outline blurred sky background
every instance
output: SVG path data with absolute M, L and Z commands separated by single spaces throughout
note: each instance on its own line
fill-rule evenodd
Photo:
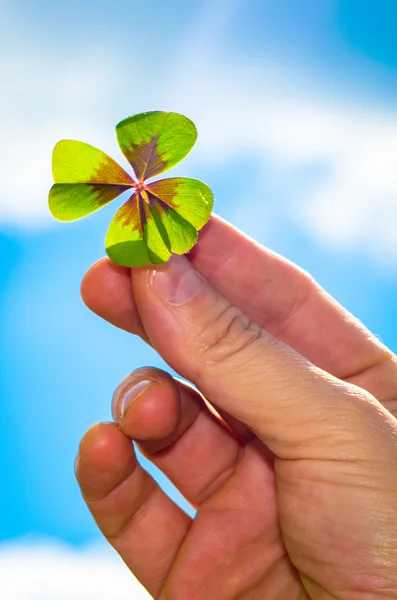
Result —
M 120 561 L 105 546 L 81 498 L 73 473 L 73 462 L 81 435 L 95 422 L 110 419 L 111 392 L 127 373 L 145 364 L 164 366 L 160 359 L 141 342 L 107 324 L 86 309 L 79 298 L 79 284 L 86 269 L 104 253 L 103 238 L 118 201 L 89 218 L 66 226 L 53 221 L 47 209 L 52 147 L 62 137 L 78 139 L 96 145 L 125 165 L 113 131 L 120 119 L 147 110 L 173 110 L 191 117 L 199 129 L 199 140 L 191 154 L 173 173 L 202 179 L 212 187 L 216 198 L 216 212 L 261 242 L 300 264 L 390 346 L 397 351 L 397 0 L 149 0 L 0 0 L 0 175 L 0 459 L 1 477 L 0 516 L 0 596 L 9 600 L 105 600 L 121 597 L 139 599 L 147 597 Z

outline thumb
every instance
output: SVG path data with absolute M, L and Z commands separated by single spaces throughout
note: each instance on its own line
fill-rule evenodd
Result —
M 208 282 L 195 271 L 186 258 L 174 255 L 169 262 L 154 269 L 132 271 L 133 292 L 142 322 L 152 345 L 172 368 L 195 385 L 213 404 L 244 423 L 280 458 L 329 458 L 332 451 L 340 456 L 341 443 L 349 444 L 363 427 L 372 430 L 374 418 L 383 418 L 388 414 L 374 398 L 359 388 L 343 382 L 316 367 L 300 355 L 255 324 L 214 289 Z M 362 431 L 367 438 L 368 432 Z

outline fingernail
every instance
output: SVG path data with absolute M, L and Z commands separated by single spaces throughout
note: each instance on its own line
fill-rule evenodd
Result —
M 160 268 L 152 271 L 152 288 L 157 295 L 167 302 L 178 305 L 185 303 L 194 297 L 203 286 L 203 280 L 194 269 L 188 260 L 183 256 L 173 255 L 169 261 Z
M 123 419 L 128 409 L 134 401 L 145 393 L 148 388 L 156 382 L 149 380 L 141 380 L 134 384 L 122 384 L 114 391 L 112 402 L 112 414 L 115 422 L 121 422 Z

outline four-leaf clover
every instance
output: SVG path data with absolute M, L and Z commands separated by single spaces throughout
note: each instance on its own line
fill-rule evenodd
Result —
M 136 180 L 129 175 L 110 157 L 98 149 L 88 144 L 72 140 L 62 140 L 55 146 L 53 154 L 53 174 L 55 183 L 49 192 L 49 206 L 53 216 L 62 221 L 71 221 L 84 217 L 106 205 L 124 192 L 131 191 L 131 195 L 116 213 L 107 232 L 105 244 L 107 253 L 112 260 L 121 266 L 136 267 L 151 264 L 160 264 L 168 260 L 172 252 L 182 254 L 189 251 L 196 242 L 198 231 L 208 222 L 213 206 L 213 196 L 209 186 L 195 179 L 176 177 L 147 182 L 151 178 L 160 174 L 174 166 L 190 152 L 197 138 L 196 126 L 187 118 L 174 112 L 155 111 L 135 115 L 120 122 L 116 127 L 117 138 L 122 151 L 133 168 Z

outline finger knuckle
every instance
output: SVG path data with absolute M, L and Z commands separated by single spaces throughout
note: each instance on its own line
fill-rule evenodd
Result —
M 245 315 L 237 308 L 231 305 L 222 306 L 216 307 L 212 317 L 206 323 L 201 333 L 201 351 L 206 365 L 216 365 L 227 362 L 242 356 L 252 345 L 256 343 L 261 336 L 262 331 L 260 327 Z

